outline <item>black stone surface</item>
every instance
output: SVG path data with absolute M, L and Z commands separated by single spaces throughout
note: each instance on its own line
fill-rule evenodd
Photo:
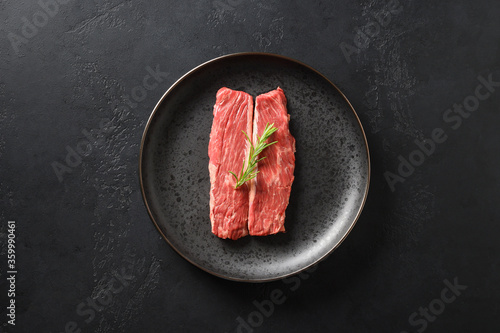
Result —
M 1 332 L 439 332 L 497 332 L 499 328 L 499 182 L 498 127 L 500 96 L 500 2 L 494 1 L 272 1 L 219 0 L 203 2 L 187 1 L 89 1 L 0 1 L 0 190 Z M 283 281 L 261 284 L 246 284 L 219 279 L 189 264 L 169 247 L 150 221 L 140 195 L 138 179 L 138 153 L 143 128 L 157 100 L 183 73 L 211 58 L 240 51 L 263 51 L 285 55 L 311 65 L 337 84 L 355 106 L 367 134 L 372 160 L 372 177 L 369 197 L 361 218 L 345 242 L 313 271 Z M 15 221 L 15 297 L 8 296 L 8 221 Z M 15 326 L 8 324 L 8 303 L 15 298 Z

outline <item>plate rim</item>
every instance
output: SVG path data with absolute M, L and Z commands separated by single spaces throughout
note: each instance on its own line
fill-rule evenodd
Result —
M 300 273 L 312 267 L 325 259 L 337 249 L 344 241 L 351 232 L 356 224 L 360 216 L 366 202 L 370 186 L 371 170 L 371 165 L 369 148 L 368 143 L 364 129 L 358 115 L 350 101 L 338 87 L 324 75 L 320 72 L 312 67 L 298 60 L 285 56 L 277 54 L 264 52 L 237 52 L 215 57 L 196 66 L 183 75 L 171 85 L 161 97 L 154 107 L 146 123 L 141 139 L 139 154 L 139 172 L 138 172 L 141 194 L 149 216 L 159 233 L 175 252 L 190 263 L 202 270 L 213 275 L 224 279 L 233 281 L 254 283 L 269 282 L 283 279 Z M 142 166 L 143 162 L 144 146 L 152 122 L 159 108 L 165 99 L 175 88 L 192 75 L 200 70 L 210 64 L 224 59 L 240 57 L 243 56 L 260 56 L 279 59 L 288 61 L 304 67 L 318 75 L 334 88 L 342 97 L 346 101 L 354 115 L 362 134 L 366 150 L 367 166 L 367 179 L 364 191 L 363 199 L 353 220 L 347 231 L 339 241 L 326 253 L 312 263 L 302 268 L 289 273 L 281 274 L 280 276 L 271 278 L 247 279 L 228 276 L 218 273 L 206 268 L 190 259 L 174 246 L 163 232 L 154 217 L 146 196 L 143 178 L 143 170 Z

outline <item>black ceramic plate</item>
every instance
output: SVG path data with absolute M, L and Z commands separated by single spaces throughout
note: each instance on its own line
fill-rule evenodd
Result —
M 313 69 L 295 60 L 275 55 L 259 53 L 242 53 L 224 56 L 200 65 L 183 76 L 165 93 L 156 106 L 146 126 L 142 140 L 139 167 L 141 189 L 146 206 L 154 223 L 167 242 L 183 257 L 203 270 L 224 278 L 241 281 L 269 281 L 292 275 L 310 267 L 330 254 L 343 240 L 354 226 L 367 196 L 370 173 L 370 164 L 367 143 L 360 121 L 347 99 L 330 81 Z M 286 233 L 262 237 L 245 237 L 235 241 L 219 239 L 211 233 L 209 214 L 209 198 L 208 145 L 216 93 L 223 86 L 244 91 L 254 96 L 281 87 L 286 94 L 290 117 L 290 130 L 296 141 L 296 163 L 295 176 L 285 220 Z

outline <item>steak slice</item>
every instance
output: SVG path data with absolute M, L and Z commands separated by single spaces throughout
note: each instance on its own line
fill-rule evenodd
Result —
M 248 226 L 249 190 L 246 184 L 234 190 L 235 182 L 234 178 L 228 171 L 232 171 L 238 174 L 241 169 L 243 161 L 248 157 L 250 146 L 241 130 L 251 136 L 252 130 L 253 104 L 252 96 L 244 92 L 232 90 L 224 87 L 217 92 L 213 113 L 214 117 L 211 131 L 208 151 L 209 157 L 209 170 L 211 186 L 210 191 L 210 217 L 213 233 L 220 238 L 229 238 L 234 240 L 244 236 L 248 235 Z
M 253 125 L 253 141 L 257 142 L 256 136 L 261 135 L 267 123 L 272 124 L 279 129 L 269 138 L 268 142 L 279 141 L 264 150 L 260 157 L 267 157 L 258 163 L 259 174 L 250 182 L 248 229 L 250 235 L 269 235 L 285 231 L 284 223 L 285 211 L 288 206 L 291 188 L 294 179 L 295 157 L 295 140 L 289 130 L 289 116 L 286 106 L 287 101 L 282 88 L 277 89 L 261 95 L 256 98 Z

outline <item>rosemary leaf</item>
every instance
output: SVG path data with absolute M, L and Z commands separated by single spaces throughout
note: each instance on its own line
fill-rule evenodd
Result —
M 241 171 L 239 177 L 231 171 L 228 172 L 233 175 L 236 181 L 235 189 L 241 186 L 246 182 L 256 177 L 259 172 L 256 168 L 257 168 L 257 163 L 261 161 L 266 158 L 265 156 L 259 159 L 258 158 L 259 154 L 261 154 L 263 150 L 278 142 L 265 143 L 273 133 L 277 131 L 273 124 L 270 125 L 267 123 L 264 129 L 264 131 L 260 137 L 257 134 L 257 142 L 255 146 L 253 144 L 247 133 L 243 132 L 247 140 L 250 144 L 249 156 L 247 163 L 244 159 Z

